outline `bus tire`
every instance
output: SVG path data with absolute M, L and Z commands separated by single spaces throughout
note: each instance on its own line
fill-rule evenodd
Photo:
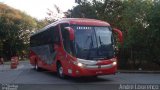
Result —
M 65 78 L 65 76 L 63 70 L 64 70 L 60 62 L 58 62 L 57 65 L 57 75 L 61 78 Z
M 40 66 L 39 68 L 38 63 L 37 60 L 34 67 L 36 71 L 40 71 Z

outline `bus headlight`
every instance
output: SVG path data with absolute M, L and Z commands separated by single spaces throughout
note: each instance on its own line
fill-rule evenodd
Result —
M 78 65 L 76 66 L 83 67 L 84 65 L 84 64 L 80 62 L 73 62 L 73 64 Z
M 115 61 L 111 64 L 113 64 L 113 66 L 117 65 L 117 62 Z
M 79 61 L 77 65 L 80 67 L 82 67 L 84 65 L 81 63 Z

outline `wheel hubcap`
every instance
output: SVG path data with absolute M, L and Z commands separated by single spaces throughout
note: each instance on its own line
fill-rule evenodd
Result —
M 63 68 L 61 67 L 59 67 L 59 74 L 62 78 L 63 74 Z
M 37 63 L 35 66 L 35 69 L 38 69 Z

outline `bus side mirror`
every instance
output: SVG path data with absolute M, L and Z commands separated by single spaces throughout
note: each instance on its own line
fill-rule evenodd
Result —
M 68 32 L 69 34 L 69 38 L 71 41 L 74 40 L 74 32 L 73 28 L 69 27 L 65 27 L 65 28 Z
M 118 33 L 118 40 L 122 45 L 123 41 L 123 35 L 121 31 L 119 29 L 113 28 L 113 32 L 116 33 Z

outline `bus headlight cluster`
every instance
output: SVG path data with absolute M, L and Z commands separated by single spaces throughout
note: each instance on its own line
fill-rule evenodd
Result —
M 117 66 L 117 62 L 115 60 L 112 64 L 115 66 L 116 64 Z
M 84 67 L 96 65 L 97 63 L 97 61 L 89 60 L 88 60 L 77 58 L 77 61 L 74 61 L 74 64 L 80 67 Z
M 77 65 L 80 67 L 83 67 L 83 64 L 79 62 L 78 63 Z
M 80 67 L 84 67 L 85 65 L 83 63 L 79 62 L 73 62 L 74 64 Z

